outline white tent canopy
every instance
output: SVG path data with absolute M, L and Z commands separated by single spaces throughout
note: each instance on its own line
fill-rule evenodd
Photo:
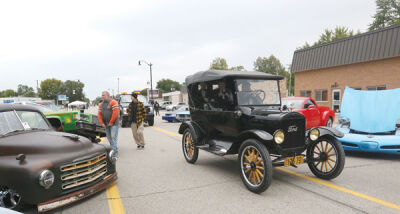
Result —
M 80 101 L 75 101 L 70 103 L 69 102 L 68 107 L 76 106 L 80 106 L 85 105 L 86 107 L 87 103 L 86 102 Z

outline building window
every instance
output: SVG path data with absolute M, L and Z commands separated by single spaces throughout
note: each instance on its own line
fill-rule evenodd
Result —
M 303 97 L 310 97 L 311 99 L 311 91 L 309 90 L 301 90 L 300 92 L 300 96 Z
M 386 85 L 382 85 L 378 86 L 369 86 L 368 85 L 367 90 L 386 90 Z
M 361 87 L 350 87 L 353 89 L 357 90 L 361 90 Z
M 315 90 L 315 100 L 318 101 L 328 101 L 327 96 L 328 98 L 328 91 L 326 90 Z

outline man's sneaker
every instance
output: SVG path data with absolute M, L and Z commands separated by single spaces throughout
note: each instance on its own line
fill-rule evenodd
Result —
M 142 149 L 144 149 L 144 146 L 141 146 Z
M 137 145 L 137 148 L 140 149 L 142 147 L 139 145 Z

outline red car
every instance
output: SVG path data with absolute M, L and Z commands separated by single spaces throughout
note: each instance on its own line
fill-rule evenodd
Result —
M 307 97 L 289 97 L 285 98 L 282 98 L 282 108 L 285 109 L 285 108 L 291 110 L 298 112 L 304 115 L 306 119 L 306 129 L 309 129 L 313 127 L 319 126 L 323 126 L 332 127 L 333 122 L 335 118 L 335 112 L 328 107 L 322 106 L 318 106 L 315 101 L 311 98 Z

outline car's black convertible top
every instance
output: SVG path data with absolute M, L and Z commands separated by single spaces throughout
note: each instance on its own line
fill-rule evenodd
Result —
M 224 70 L 208 70 L 206 71 L 201 71 L 187 77 L 185 81 L 187 86 L 194 83 L 198 82 L 202 82 L 216 80 L 221 79 L 227 77 L 236 77 L 240 78 L 241 77 L 249 79 L 264 79 L 279 80 L 283 79 L 283 77 L 278 75 L 274 75 L 261 72 L 250 71 L 246 71 Z

